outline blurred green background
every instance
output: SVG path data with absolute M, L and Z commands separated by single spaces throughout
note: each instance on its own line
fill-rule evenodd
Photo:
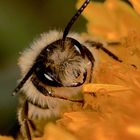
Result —
M 0 0 L 0 134 L 6 134 L 12 127 L 15 122 L 16 118 L 17 101 L 17 97 L 12 97 L 11 94 L 17 83 L 16 81 L 19 77 L 19 70 L 17 66 L 17 60 L 19 56 L 19 52 L 20 52 L 25 48 L 29 46 L 33 39 L 37 37 L 40 33 L 45 32 L 49 30 L 56 29 L 63 29 L 69 20 L 76 11 L 75 6 L 76 0 L 38 0 Z M 81 16 L 71 30 L 81 33 L 80 32 L 86 31 L 86 25 L 85 27 L 86 22 Z

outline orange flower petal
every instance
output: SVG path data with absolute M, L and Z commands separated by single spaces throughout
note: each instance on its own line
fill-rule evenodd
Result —
M 83 13 L 84 17 L 88 20 L 87 29 L 89 34 L 93 36 L 98 36 L 103 38 L 107 40 L 118 40 L 122 37 L 127 36 L 128 32 L 130 32 L 130 30 L 138 30 L 136 31 L 140 32 L 140 19 L 139 17 L 131 7 L 126 3 L 120 0 L 107 0 L 103 3 L 97 2 L 91 2 L 88 6 Z M 79 0 L 77 6 L 78 8 L 84 0 Z
M 137 12 L 139 15 L 140 13 L 140 1 L 138 0 L 128 0 L 130 1 Z
M 0 140 L 14 140 L 12 137 L 4 136 L 0 136 Z

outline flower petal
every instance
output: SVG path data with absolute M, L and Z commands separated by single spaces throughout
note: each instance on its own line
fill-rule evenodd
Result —
M 130 1 L 137 12 L 139 15 L 140 13 L 140 1 L 138 0 L 128 0 Z

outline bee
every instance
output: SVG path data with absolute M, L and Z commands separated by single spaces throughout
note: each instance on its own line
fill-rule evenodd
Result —
M 82 109 L 84 101 L 81 91 L 82 86 L 86 83 L 91 83 L 93 80 L 93 72 L 96 65 L 96 61 L 94 53 L 90 49 L 94 47 L 97 49 L 100 49 L 117 61 L 122 62 L 120 59 L 104 47 L 104 44 L 100 42 L 85 40 L 78 35 L 80 34 L 69 32 L 72 26 L 87 6 L 91 0 L 86 0 L 76 13 L 71 19 L 68 23 L 64 30 L 64 32 L 60 31 L 51 31 L 47 33 L 42 34 L 39 39 L 33 42 L 30 48 L 25 50 L 21 55 L 19 59 L 19 66 L 21 70 L 21 74 L 22 76 L 21 80 L 15 89 L 13 95 L 20 93 L 19 102 L 18 117 L 19 123 L 21 127 L 22 139 L 26 138 L 29 140 L 33 137 L 42 135 L 44 126 L 51 118 L 56 119 L 60 117 L 63 113 L 68 111 Z

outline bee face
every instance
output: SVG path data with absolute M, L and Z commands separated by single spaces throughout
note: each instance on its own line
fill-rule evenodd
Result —
M 88 76 L 90 72 L 91 64 L 88 58 L 87 57 L 83 45 L 82 47 L 83 41 L 78 34 L 72 33 L 69 34 L 69 37 L 66 38 L 64 42 L 63 43 L 62 37 L 62 33 L 61 33 L 57 31 L 51 31 L 51 32 L 43 35 L 35 42 L 33 44 L 30 49 L 24 51 L 19 60 L 19 65 L 21 69 L 21 71 L 24 77 L 33 67 L 33 70 L 30 76 L 30 77 L 25 84 L 22 89 L 28 98 L 33 99 L 35 100 L 40 99 L 40 105 L 42 101 L 45 102 L 48 98 L 45 97 L 46 96 L 54 95 L 56 96 L 64 97 L 68 99 L 71 97 L 77 96 L 76 99 L 80 93 L 81 87 L 84 83 L 89 82 L 89 76 Z M 55 34 L 56 36 L 51 41 L 51 42 L 45 38 L 50 38 Z M 41 50 L 40 52 L 34 51 L 38 49 L 38 48 L 42 49 Z M 41 94 L 45 95 L 43 97 Z M 79 98 L 81 99 L 81 94 Z
M 65 86 L 63 87 L 70 86 L 68 87 L 72 86 L 74 87 L 79 86 L 84 83 L 87 75 L 86 65 L 84 61 L 85 57 L 84 51 L 80 43 L 74 39 L 70 38 L 67 37 L 64 43 L 61 39 L 54 42 L 45 47 L 39 55 L 36 60 L 36 65 L 35 74 L 38 79 L 45 84 L 50 85 L 48 86 L 60 87 Z

